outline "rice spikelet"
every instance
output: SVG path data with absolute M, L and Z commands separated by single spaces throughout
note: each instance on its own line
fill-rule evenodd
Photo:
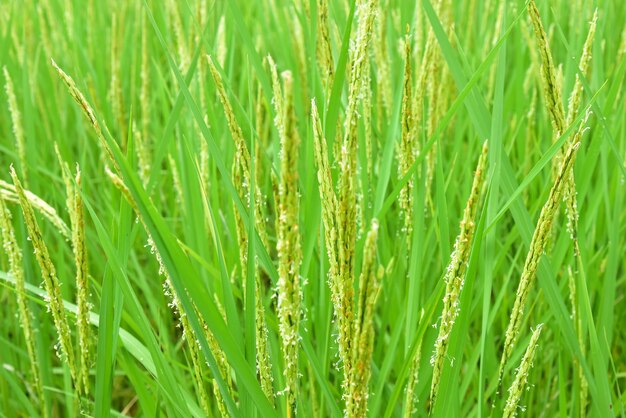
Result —
M 224 67 L 226 61 L 227 51 L 226 38 L 226 34 L 225 17 L 221 15 L 219 22 L 216 37 L 216 55 L 217 61 L 222 68 Z
M 576 257 L 580 253 L 577 234 L 578 216 L 578 212 L 576 196 L 576 189 L 573 168 L 567 173 L 565 194 L 566 212 L 568 221 L 567 226 L 574 244 L 574 250 Z M 575 84 L 569 99 L 567 119 L 565 127 L 569 127 L 574 121 L 575 117 L 578 112 L 582 97 L 583 87 L 582 82 L 578 74 L 576 74 Z M 591 58 L 591 52 L 597 21 L 597 8 L 593 16 L 580 60 L 579 69 L 582 74 L 586 76 Z M 585 119 L 586 120 L 590 114 L 586 114 Z
M 190 57 L 184 31 L 182 20 L 178 6 L 178 2 L 171 0 L 166 0 L 166 7 L 167 17 L 173 29 L 176 42 L 176 46 L 178 50 L 179 68 L 183 71 L 188 68 L 190 61 Z
M 8 258 L 9 266 L 9 271 L 15 281 L 15 288 L 18 307 L 19 320 L 24 334 L 25 343 L 32 374 L 35 393 L 40 403 L 42 415 L 48 417 L 47 409 L 44 400 L 43 387 L 37 352 L 35 345 L 34 332 L 32 321 L 32 315 L 27 302 L 25 286 L 25 279 L 22 261 L 22 253 L 20 248 L 16 241 L 14 229 L 11 220 L 11 213 L 5 205 L 3 199 L 0 199 L 0 231 L 3 243 L 4 250 Z
M 542 328 L 543 324 L 539 324 L 533 332 L 531 339 L 520 364 L 516 372 L 516 375 L 513 383 L 508 390 L 509 396 L 506 402 L 505 408 L 502 416 L 505 418 L 511 418 L 516 416 L 519 402 L 528 382 L 528 375 L 533 363 L 534 356 L 537 348 L 538 341 Z
M 563 194 L 567 174 L 574 162 L 575 156 L 580 143 L 576 142 L 570 145 L 562 161 L 560 169 L 547 201 L 541 211 L 533 236 L 517 290 L 514 306 L 510 318 L 506 333 L 504 346 L 499 369 L 499 378 L 501 379 L 504 367 L 511 354 L 519 336 L 519 332 L 523 318 L 527 299 L 535 278 L 540 259 L 543 254 L 552 229 L 553 222 Z
M 64 221 L 60 217 L 55 209 L 42 199 L 33 193 L 24 189 L 24 193 L 31 206 L 51 223 L 59 232 L 64 238 L 69 240 L 71 235 L 70 230 Z M 0 196 L 3 200 L 15 203 L 19 203 L 19 198 L 17 194 L 15 186 L 0 179 Z
M 585 352 L 585 337 L 581 318 L 577 308 L 577 293 L 576 278 L 570 266 L 568 268 L 568 281 L 570 293 L 570 300 L 572 307 L 572 312 L 571 316 L 573 320 L 578 339 L 578 342 L 583 356 Z M 580 417 L 582 418 L 586 417 L 586 408 L 588 400 L 588 383 L 581 365 L 577 359 L 573 359 L 576 368 L 580 387 L 579 392 L 579 399 Z
M 335 311 L 335 315 L 336 319 L 339 323 L 339 328 L 343 330 L 345 317 L 342 311 L 343 287 L 340 281 L 339 272 L 339 266 L 337 242 L 337 236 L 338 232 L 336 224 L 336 214 L 338 207 L 330 165 L 328 158 L 328 149 L 321 122 L 315 100 L 313 100 L 311 105 L 312 113 L 314 140 L 315 161 L 317 168 L 317 177 L 320 188 L 320 192 L 322 208 L 322 217 L 324 228 L 325 244 L 329 261 L 329 285 L 331 292 L 331 297 Z M 339 350 L 344 350 L 341 346 Z
M 148 142 L 140 130 L 136 129 L 133 124 L 133 135 L 137 160 L 138 174 L 144 187 L 147 188 L 149 183 L 151 171 L 150 154 Z
M 456 239 L 453 252 L 445 274 L 446 290 L 444 298 L 440 324 L 438 328 L 438 336 L 435 343 L 434 353 L 430 361 L 433 368 L 433 375 L 430 393 L 431 406 L 435 403 L 438 394 L 440 380 L 448 347 L 450 335 L 459 311 L 460 297 L 463 287 L 476 225 L 476 216 L 485 180 L 488 145 L 486 140 L 482 148 L 482 152 L 479 158 L 470 194 L 464 211 L 459 234 Z
M 207 340 L 210 351 L 212 352 L 215 358 L 220 376 L 225 380 L 229 394 L 232 396 L 234 395 L 233 382 L 230 373 L 230 367 L 224 353 L 221 349 L 217 341 L 205 321 L 200 321 L 203 327 L 205 339 Z M 230 416 L 226 407 L 223 397 L 216 379 L 213 379 L 213 395 L 216 401 L 218 411 L 221 417 L 225 418 Z M 216 305 L 221 312 L 222 318 L 226 317 L 216 297 Z M 196 306 L 194 306 L 195 311 L 198 318 L 202 318 Z
M 250 154 L 247 147 L 243 132 L 237 120 L 232 106 L 225 89 L 222 78 L 211 56 L 207 56 L 210 71 L 212 75 L 220 102 L 222 104 L 227 121 L 228 127 L 236 147 L 237 152 L 242 160 L 241 163 L 246 177 L 249 177 L 250 158 Z
M 291 50 L 295 55 L 297 67 L 296 78 L 298 82 L 299 88 L 301 90 L 304 97 L 310 97 L 308 90 L 309 90 L 307 78 L 307 51 L 304 33 L 301 23 L 296 13 L 292 11 L 291 15 L 292 25 L 291 24 L 293 47 Z M 308 4 L 309 0 L 306 0 L 305 3 Z
M 339 165 L 340 169 L 338 201 L 338 209 L 336 213 L 336 223 L 338 231 L 338 258 L 340 282 L 343 287 L 343 310 L 347 327 L 340 329 L 340 346 L 344 347 L 344 354 L 342 358 L 347 375 L 352 367 L 350 362 L 352 338 L 351 324 L 353 320 L 354 280 L 354 255 L 356 243 L 357 195 L 356 185 L 357 163 L 358 108 L 364 85 L 364 74 L 365 62 L 368 58 L 369 44 L 372 36 L 374 19 L 378 4 L 377 0 L 362 1 L 358 6 L 359 21 L 352 56 L 349 87 L 348 102 L 345 114 L 344 136 L 341 146 Z
M 27 197 L 20 181 L 12 165 L 10 171 L 23 214 L 29 237 L 35 251 L 35 256 L 40 268 L 42 277 L 44 282 L 44 287 L 47 293 L 47 306 L 52 315 L 54 324 L 59 336 L 59 349 L 57 352 L 60 358 L 67 363 L 72 379 L 77 386 L 78 386 L 76 365 L 68 320 L 66 316 L 61 293 L 61 285 L 57 276 L 56 269 L 50 257 L 48 249 L 35 217 L 34 211 Z
M 368 196 L 372 193 L 371 186 L 373 180 L 374 168 L 374 164 L 376 160 L 373 150 L 373 141 L 374 137 L 373 126 L 372 101 L 372 95 L 370 69 L 366 70 L 366 78 L 365 85 L 368 87 L 363 89 L 362 107 L 363 112 L 364 137 L 366 161 L 366 173 L 369 180 L 370 190 L 363 190 L 359 197 Z M 362 228 L 365 224 L 365 222 L 360 218 L 359 223 Z M 367 63 L 368 68 L 372 68 L 369 59 Z M 363 208 L 362 202 L 359 202 L 359 208 Z M 360 217 L 364 215 L 362 209 L 360 212 Z
M 207 56 L 210 71 L 214 80 L 220 102 L 223 106 L 229 130 L 235 144 L 236 150 L 236 157 L 239 161 L 241 172 L 242 188 L 247 191 L 240 196 L 246 200 L 248 196 L 247 189 L 249 188 L 251 175 L 251 158 L 243 132 L 237 120 L 231 103 L 226 92 L 221 76 L 211 56 Z M 262 204 L 265 200 L 262 195 L 257 183 L 255 190 L 255 198 L 258 203 L 255 207 L 255 218 L 257 230 L 263 244 L 269 249 L 268 242 L 266 223 Z
M 409 418 L 413 416 L 416 411 L 416 405 L 418 400 L 415 392 L 416 386 L 419 381 L 419 374 L 422 354 L 421 354 L 423 342 L 423 335 L 418 341 L 416 351 L 412 359 L 411 366 L 409 373 L 409 378 L 405 392 L 405 409 L 404 418 Z M 421 311 L 420 322 L 423 318 L 424 310 Z
M 89 271 L 88 266 L 87 251 L 85 237 L 84 211 L 82 198 L 80 193 L 81 181 L 81 173 L 80 168 L 77 163 L 76 168 L 74 195 L 73 204 L 74 202 L 74 212 L 72 228 L 72 239 L 74 250 L 77 273 L 76 279 L 77 287 L 77 326 L 79 338 L 80 350 L 80 370 L 85 394 L 89 394 L 89 371 L 91 359 L 90 350 L 92 340 L 89 322 L 89 314 L 91 306 L 88 300 L 89 295 L 88 278 Z
M 271 401 L 274 397 L 273 380 L 271 372 L 271 366 L 269 350 L 269 338 L 265 312 L 262 299 L 263 295 L 260 273 L 256 261 L 254 274 L 255 280 L 255 313 L 256 363 L 258 377 L 265 395 Z M 239 212 L 235 210 L 235 223 L 239 249 L 239 256 L 242 281 L 242 289 L 246 288 L 246 280 L 248 276 L 248 244 L 249 240 L 248 231 Z M 252 183 L 250 177 L 256 173 L 247 173 L 243 163 L 243 153 L 237 152 L 235 156 L 232 171 L 232 179 L 236 190 L 243 202 L 250 199 L 249 188 Z M 255 219 L 258 229 L 265 228 L 265 222 L 261 219 Z M 262 239 L 268 237 L 263 231 Z M 268 242 L 264 241 L 264 246 L 269 247 Z M 256 192 L 260 195 L 258 187 Z M 258 207 L 261 202 L 257 202 Z
M 92 340 L 89 322 L 89 314 L 91 306 L 88 300 L 89 296 L 88 279 L 88 267 L 87 250 L 85 240 L 85 233 L 84 214 L 82 197 L 80 193 L 81 175 L 80 167 L 76 164 L 76 174 L 73 182 L 69 167 L 61 157 L 57 144 L 55 142 L 55 148 L 61 167 L 62 175 L 66 188 L 66 202 L 71 224 L 71 239 L 76 271 L 77 309 L 76 321 L 79 347 L 79 375 L 78 382 L 83 386 L 78 386 L 84 396 L 90 392 L 89 373 L 91 358 L 91 350 Z
M 278 300 L 278 314 L 279 324 L 285 368 L 284 372 L 287 386 L 285 390 L 287 399 L 288 416 L 296 414 L 296 405 L 298 374 L 299 328 L 301 313 L 300 266 L 302 259 L 299 226 L 298 157 L 299 139 L 295 124 L 295 113 L 293 105 L 293 80 L 290 72 L 283 72 L 282 76 L 284 84 L 283 113 L 280 117 L 283 134 L 280 138 L 281 146 L 281 173 L 279 187 L 278 226 L 278 239 L 277 246 L 279 279 L 277 284 Z M 275 96 L 281 92 L 274 92 Z
M 151 136 L 150 101 L 150 91 L 151 85 L 149 61 L 148 48 L 148 31 L 146 22 L 147 18 L 142 15 L 141 54 L 141 64 L 140 77 L 141 83 L 139 96 L 140 100 L 141 123 L 140 129 L 136 129 L 134 124 L 135 131 L 133 135 L 134 138 L 140 177 L 144 186 L 147 187 L 151 170 L 151 157 L 150 140 Z
M 169 305 L 179 317 L 180 323 L 185 340 L 189 349 L 193 372 L 193 376 L 196 389 L 199 395 L 201 406 L 205 414 L 211 416 L 211 409 L 209 405 L 209 398 L 204 387 L 202 370 L 204 369 L 200 352 L 200 348 L 194 331 L 190 324 L 179 298 L 170 280 L 169 274 L 163 263 L 160 253 L 153 240 L 146 224 L 135 200 L 130 191 L 122 179 L 114 173 L 107 167 L 105 167 L 105 172 L 113 184 L 127 201 L 133 210 L 148 236 L 148 245 L 152 254 L 154 255 L 159 265 L 159 274 L 164 276 L 164 294 L 172 299 Z M 224 411 L 226 411 L 219 389 L 215 394 L 218 404 L 218 408 L 221 412 L 220 402 Z M 204 322 L 201 316 L 198 316 L 200 323 L 208 332 L 208 328 Z M 217 359 L 218 353 L 210 346 L 211 350 Z
M 328 0 L 317 0 L 318 4 L 317 5 L 317 26 L 318 30 L 317 34 L 318 38 L 317 44 L 317 55 L 323 82 L 327 92 L 330 92 L 334 78 L 334 63 L 329 28 L 328 4 Z
M 57 72 L 68 89 L 70 94 L 80 107 L 94 129 L 96 133 L 100 145 L 106 152 L 110 162 L 118 174 L 120 171 L 119 167 L 112 151 L 104 136 L 103 132 L 92 108 L 89 104 L 80 90 L 76 86 L 74 80 L 59 67 L 53 59 L 50 61 Z
M 21 116 L 18 105 L 12 80 L 5 65 L 3 69 L 5 80 L 5 90 L 8 97 L 8 105 L 11 117 L 13 132 L 15 139 L 19 163 L 22 174 L 23 181 L 26 188 L 28 188 L 28 177 L 27 175 L 28 169 L 26 161 L 25 142 L 25 135 L 22 127 Z
M 141 36 L 141 65 L 140 76 L 141 84 L 139 96 L 140 101 L 141 121 L 141 125 L 142 133 L 146 139 L 150 137 L 150 129 L 151 125 L 150 120 L 150 92 L 151 84 L 148 48 L 148 36 L 147 17 L 142 15 Z
M 62 158 L 56 143 L 55 150 L 59 159 L 67 196 L 67 209 L 70 215 L 70 222 L 72 226 L 72 250 L 74 254 L 74 264 L 76 268 L 76 328 L 78 332 L 79 358 L 79 380 L 81 393 L 85 395 L 89 394 L 89 372 L 91 360 L 91 347 L 92 343 L 91 330 L 89 323 L 89 312 L 91 308 L 89 301 L 89 285 L 88 281 L 89 271 L 87 259 L 87 247 L 85 243 L 85 216 L 83 208 L 83 201 L 80 192 L 81 176 L 80 167 L 76 163 L 76 175 L 73 182 L 69 167 Z
M 118 123 L 118 131 L 123 141 L 126 141 L 126 128 L 122 97 L 121 72 L 119 37 L 118 23 L 119 17 L 113 12 L 112 21 L 111 56 L 111 75 L 109 91 L 109 97 L 111 104 L 111 108 L 113 116 Z
M 376 35 L 374 45 L 374 55 L 376 66 L 376 77 L 378 85 L 378 95 L 381 110 L 379 118 L 379 123 L 386 117 L 391 117 L 393 103 L 392 80 L 390 65 L 389 50 L 387 42 L 387 32 L 388 0 L 384 0 L 380 3 L 376 21 Z
M 557 82 L 556 69 L 551 55 L 548 37 L 543 26 L 535 0 L 531 0 L 528 5 L 528 10 L 533 26 L 539 49 L 541 60 L 541 74 L 543 83 L 544 95 L 546 106 L 550 114 L 552 124 L 556 138 L 564 132 L 566 127 L 564 110 L 561 89 Z M 554 163 L 558 164 L 561 162 L 557 159 Z
M 582 54 L 579 63 L 579 67 L 580 73 L 586 76 L 592 56 L 592 49 L 597 23 L 598 13 L 597 8 L 590 23 L 588 34 L 583 47 Z M 569 127 L 573 122 L 579 109 L 582 97 L 583 89 L 583 85 L 578 72 L 575 78 L 575 83 L 571 94 L 568 101 L 568 112 L 565 126 Z
M 353 356 L 351 374 L 349 378 L 349 391 L 346 400 L 346 407 L 345 416 L 350 417 L 365 417 L 367 412 L 368 384 L 371 372 L 371 361 L 374 344 L 374 315 L 375 307 L 380 291 L 380 284 L 384 271 L 382 266 L 376 267 L 376 244 L 378 233 L 378 221 L 373 218 L 365 243 L 362 268 L 359 281 L 358 308 L 353 327 L 353 334 L 354 342 L 352 356 Z
M 401 139 L 399 147 L 399 157 L 398 174 L 400 178 L 404 176 L 412 166 L 418 156 L 419 152 L 415 138 L 416 133 L 414 124 L 412 84 L 412 68 L 411 63 L 412 57 L 410 36 L 407 29 L 404 42 L 404 56 L 405 60 L 403 90 L 401 122 Z M 407 239 L 407 249 L 410 244 L 412 232 L 413 220 L 413 191 L 414 183 L 412 178 L 407 183 L 400 191 L 399 202 L 402 212 L 404 220 L 404 229 Z

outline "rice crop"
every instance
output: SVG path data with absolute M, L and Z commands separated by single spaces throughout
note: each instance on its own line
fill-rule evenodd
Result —
M 466 1 L 438 0 L 154 1 L 7 0 L 0 2 L 0 326 L 0 417 L 515 417 L 626 417 L 625 289 L 626 264 L 626 7 L 618 0 L 552 0 Z

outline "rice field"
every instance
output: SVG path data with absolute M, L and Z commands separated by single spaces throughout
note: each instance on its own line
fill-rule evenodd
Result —
M 626 317 L 626 6 L 619 0 L 511 0 L 507 1 L 397 0 L 176 0 L 155 1 L 4 0 L 0 4 L 0 277 L 0 417 L 621 417 L 626 415 Z

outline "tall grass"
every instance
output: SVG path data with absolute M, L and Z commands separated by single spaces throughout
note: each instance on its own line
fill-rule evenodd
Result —
M 0 2 L 0 59 L 3 87 L 0 99 L 0 262 L 0 409 L 2 416 L 289 417 L 624 416 L 624 302 L 626 106 L 626 11 L 619 1 L 546 1 L 354 0 L 137 2 L 56 0 Z

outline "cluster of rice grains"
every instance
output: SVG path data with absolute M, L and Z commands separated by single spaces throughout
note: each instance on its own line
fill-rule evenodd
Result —
M 389 415 L 402 412 L 405 417 L 438 415 L 447 391 L 469 390 L 445 387 L 450 369 L 462 375 L 485 359 L 463 353 L 462 365 L 455 364 L 455 335 L 477 317 L 479 296 L 464 288 L 468 277 L 481 278 L 482 239 L 494 225 L 480 225 L 503 199 L 489 200 L 490 174 L 499 169 L 491 141 L 465 129 L 461 113 L 447 50 L 462 43 L 482 50 L 483 57 L 499 44 L 497 35 L 480 49 L 472 29 L 461 39 L 453 0 L 419 1 L 409 19 L 399 13 L 398 0 L 299 0 L 283 10 L 272 0 L 264 0 L 268 16 L 288 23 L 292 36 L 284 51 L 272 49 L 272 36 L 251 39 L 244 28 L 235 28 L 241 9 L 210 17 L 208 1 L 198 0 L 186 6 L 167 0 L 158 19 L 140 6 L 125 6 L 111 16 L 110 61 L 106 82 L 74 79 L 52 60 L 55 86 L 64 85 L 98 141 L 82 143 L 88 152 L 53 143 L 59 166 L 49 167 L 64 199 L 42 200 L 41 169 L 35 169 L 19 95 L 8 68 L 2 67 L 12 142 L 10 182 L 0 180 L 0 230 L 29 369 L 21 372 L 42 417 L 59 414 L 61 399 L 46 389 L 55 383 L 43 372 L 39 312 L 30 298 L 33 270 L 41 275 L 43 297 L 55 332 L 57 357 L 65 369 L 65 388 L 74 390 L 73 409 L 89 415 L 104 390 L 94 383 L 95 337 L 91 323 L 102 291 L 101 278 L 106 273 L 97 244 L 89 245 L 85 205 L 99 215 L 109 207 L 93 189 L 105 183 L 123 201 L 137 225 L 128 238 L 142 236 L 141 246 L 131 246 L 129 277 L 137 272 L 143 296 L 159 289 L 142 308 L 158 312 L 159 343 L 177 376 L 188 376 L 182 398 L 190 405 L 166 409 L 181 414 L 227 417 L 262 406 L 288 417 L 335 414 L 360 418 L 386 407 Z M 589 112 L 583 106 L 598 18 L 595 10 L 586 34 L 568 100 L 564 101 L 563 69 L 557 66 L 549 45 L 555 35 L 545 30 L 536 0 L 529 0 L 519 30 L 529 49 L 531 64 L 522 87 L 531 98 L 524 116 L 527 154 L 516 169 L 530 174 L 536 149 L 544 149 L 538 120 L 543 108 L 552 128 L 549 144 L 563 143 L 553 156 L 549 190 L 539 214 L 521 273 L 512 268 L 514 303 L 503 297 L 485 315 L 503 335 L 494 337 L 493 384 L 475 383 L 483 409 L 507 417 L 516 416 L 532 383 L 531 368 L 541 345 L 554 335 L 549 316 L 535 322 L 533 291 L 542 257 L 551 256 L 557 230 L 570 235 L 571 257 L 558 253 L 568 275 L 573 327 L 583 359 L 586 353 L 586 325 L 581 316 L 581 257 L 574 163 L 588 125 Z M 217 325 L 204 315 L 203 300 L 186 286 L 176 286 L 170 246 L 180 249 L 185 261 L 203 272 L 185 280 L 197 280 L 216 308 Z M 46 0 L 37 9 L 42 40 L 48 53 L 67 43 L 48 21 L 54 12 Z M 589 385 L 584 365 L 574 357 L 571 375 L 578 393 L 577 410 L 584 417 L 589 406 Z M 504 33 L 506 2 L 481 6 L 474 0 L 461 8 L 472 18 L 479 9 L 493 17 L 496 34 Z M 163 404 L 176 403 L 159 384 L 159 369 L 142 391 L 154 391 Z M 151 55 L 158 42 L 171 42 L 170 69 Z M 251 53 L 239 69 L 233 39 L 241 35 Z M 454 244 L 448 231 L 448 211 L 461 215 Z M 173 240 L 164 246 L 155 232 L 156 216 Z M 476 162 L 472 177 L 456 179 L 459 165 Z M 320 338 L 320 324 L 311 324 L 312 316 L 326 315 L 328 338 Z M 488 78 L 488 98 L 497 97 L 495 65 Z M 171 94 L 173 107 L 160 133 L 161 112 Z M 137 40 L 137 58 L 126 63 L 129 39 Z M 132 15 L 138 18 L 133 36 L 122 30 Z M 175 86 L 165 96 L 153 90 L 152 85 Z M 88 7 L 88 20 L 95 26 L 98 8 Z M 86 41 L 93 50 L 98 35 L 90 29 Z M 123 316 L 120 324 L 131 329 L 138 324 Z M 166 40 L 158 30 L 162 17 L 167 27 Z M 327 283 L 306 283 L 312 277 L 327 277 Z M 107 92 L 105 102 L 96 100 L 98 88 Z M 399 406 L 380 406 L 389 395 Z M 506 245 L 520 233 L 507 230 Z M 125 355 L 114 371 L 124 374 Z M 67 164 L 74 152 L 82 165 Z M 241 370 L 242 364 L 251 368 L 249 381 Z M 354 26 L 342 34 L 345 17 Z M 240 68 L 254 68 L 254 74 L 240 74 Z M 57 268 L 71 254 L 72 264 Z M 24 228 L 17 229 L 19 207 Z M 527 204 L 532 191 L 522 190 Z M 479 338 L 473 328 L 467 338 Z M 254 384 L 259 396 L 247 391 Z M 439 241 L 438 249 L 424 248 Z M 164 300 L 163 306 L 146 306 Z

